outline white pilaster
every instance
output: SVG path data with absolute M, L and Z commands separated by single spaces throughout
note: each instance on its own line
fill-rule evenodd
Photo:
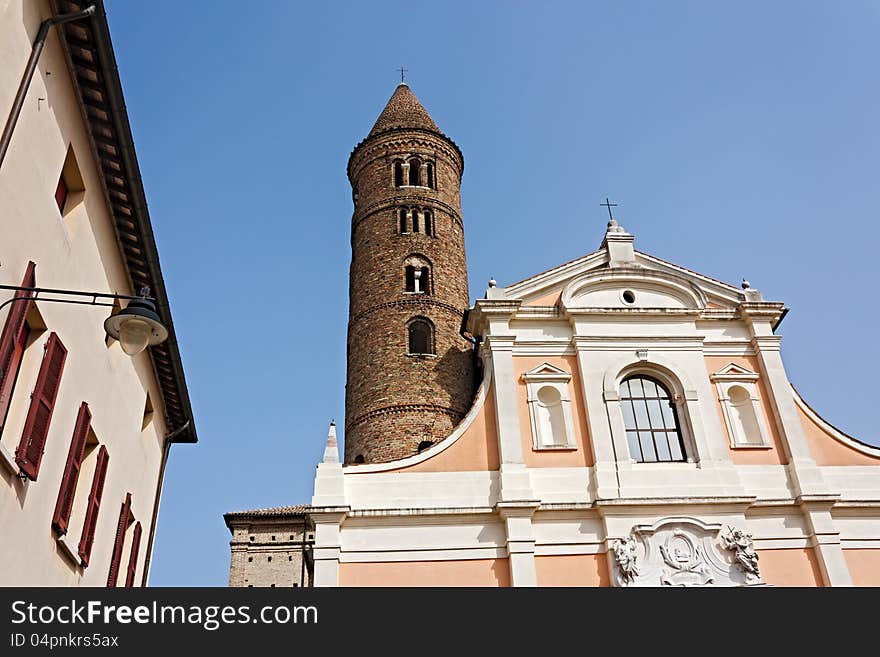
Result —
M 799 500 L 801 508 L 811 534 L 812 541 L 825 586 L 853 586 L 851 576 L 843 552 L 840 540 L 840 534 L 834 522 L 831 509 L 838 496 L 823 497 L 819 496 L 802 496 Z
M 537 581 L 535 563 L 535 540 L 532 528 L 532 515 L 539 505 L 535 502 L 502 502 L 497 505 L 498 512 L 504 520 L 507 539 L 507 548 L 511 578 L 511 587 L 537 587 Z
M 341 525 L 348 512 L 348 507 L 336 508 L 328 507 L 317 509 L 311 509 L 310 515 L 315 524 L 315 541 L 313 550 L 314 566 L 314 587 L 339 587 L 339 562 L 341 550 L 340 533 Z

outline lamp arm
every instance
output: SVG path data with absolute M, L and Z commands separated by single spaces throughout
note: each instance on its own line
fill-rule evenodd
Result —
M 0 285 L 0 289 L 27 292 L 34 292 L 33 296 L 14 296 L 0 304 L 0 310 L 17 301 L 42 301 L 64 303 L 79 305 L 105 306 L 112 307 L 113 303 L 101 302 L 97 299 L 129 300 L 144 299 L 155 302 L 155 298 L 147 296 L 137 296 L 69 290 L 46 288 Z M 41 293 L 86 297 L 91 297 L 91 300 L 63 299 L 37 297 Z

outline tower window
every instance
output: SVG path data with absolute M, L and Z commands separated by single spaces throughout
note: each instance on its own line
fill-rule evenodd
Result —
M 418 210 L 413 210 L 412 214 L 413 222 L 413 233 L 417 233 L 421 232 L 420 218 Z
M 419 158 L 413 158 L 409 160 L 409 185 L 414 186 L 420 186 L 420 176 L 421 162 Z
M 404 234 L 408 233 L 407 210 L 406 208 L 401 208 L 398 213 L 399 219 L 399 233 Z
M 663 462 L 684 461 L 685 457 L 681 433 L 675 408 L 670 394 L 666 387 L 655 379 L 642 375 L 627 377 L 621 384 L 620 397 L 625 429 L 631 455 L 633 459 L 639 462 Z
M 433 219 L 432 212 L 427 209 L 424 213 L 424 230 L 425 234 L 429 236 L 433 236 Z
M 413 318 L 408 324 L 408 353 L 412 355 L 434 354 L 434 330 L 430 321 L 425 318 Z
M 427 440 L 425 440 L 420 442 L 417 448 L 417 453 L 420 453 L 425 450 L 429 448 L 434 444 L 433 441 Z
M 404 179 L 403 166 L 403 162 L 400 160 L 395 160 L 393 170 L 394 168 L 394 183 L 395 187 L 400 187 L 405 184 Z
M 365 463 L 365 459 L 363 455 L 361 454 L 357 454 L 354 460 L 355 465 L 356 464 L 361 464 Z
M 430 294 L 430 272 L 429 267 L 425 266 L 420 267 L 408 264 L 405 268 L 405 291 L 411 293 L 417 293 Z
M 434 167 L 433 163 L 428 162 L 426 166 L 427 186 L 432 189 L 436 189 L 436 185 Z

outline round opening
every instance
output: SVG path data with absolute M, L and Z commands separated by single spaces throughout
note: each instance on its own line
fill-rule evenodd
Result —
M 635 303 L 635 296 L 634 292 L 630 290 L 623 291 L 622 297 L 625 303 L 630 304 Z

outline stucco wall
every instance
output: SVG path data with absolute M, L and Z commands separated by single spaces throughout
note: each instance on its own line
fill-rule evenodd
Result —
M 31 333 L 0 444 L 11 455 L 18 445 L 46 339 L 56 331 L 68 352 L 38 478 L 36 482 L 23 482 L 0 466 L 0 526 L 5 536 L 15 536 L 15 541 L 0 541 L 0 585 L 102 585 L 106 583 L 118 516 L 127 491 L 132 493 L 132 512 L 143 528 L 135 582 L 141 582 L 162 455 L 162 437 L 166 434 L 162 399 L 147 352 L 132 358 L 123 353 L 118 343 L 106 344 L 102 323 L 111 309 L 46 303 L 37 305 L 47 330 Z M 28 261 L 35 261 L 37 286 L 131 294 L 99 177 L 56 30 L 51 30 L 0 174 L 0 242 L 3 246 L 0 282 L 20 286 Z M 78 409 L 83 400 L 89 403 L 95 437 L 108 448 L 109 462 L 90 566 L 82 572 L 62 553 L 50 526 Z M 4 115 L 10 105 L 41 20 L 49 15 L 48 3 L 16 0 L 0 4 L 0 103 Z M 85 186 L 84 196 L 71 198 L 62 217 L 53 197 L 69 145 L 73 148 Z M 74 549 L 79 541 L 84 512 L 83 498 L 88 495 L 94 464 L 87 461 L 78 486 L 68 534 Z M 154 408 L 152 422 L 142 430 L 145 402 L 148 391 Z M 119 583 L 124 581 L 132 530 L 128 532 Z
M 339 586 L 395 586 L 408 587 L 447 586 L 486 587 L 509 587 L 510 583 L 508 559 L 504 558 L 455 561 L 386 562 L 380 563 L 339 563 Z

